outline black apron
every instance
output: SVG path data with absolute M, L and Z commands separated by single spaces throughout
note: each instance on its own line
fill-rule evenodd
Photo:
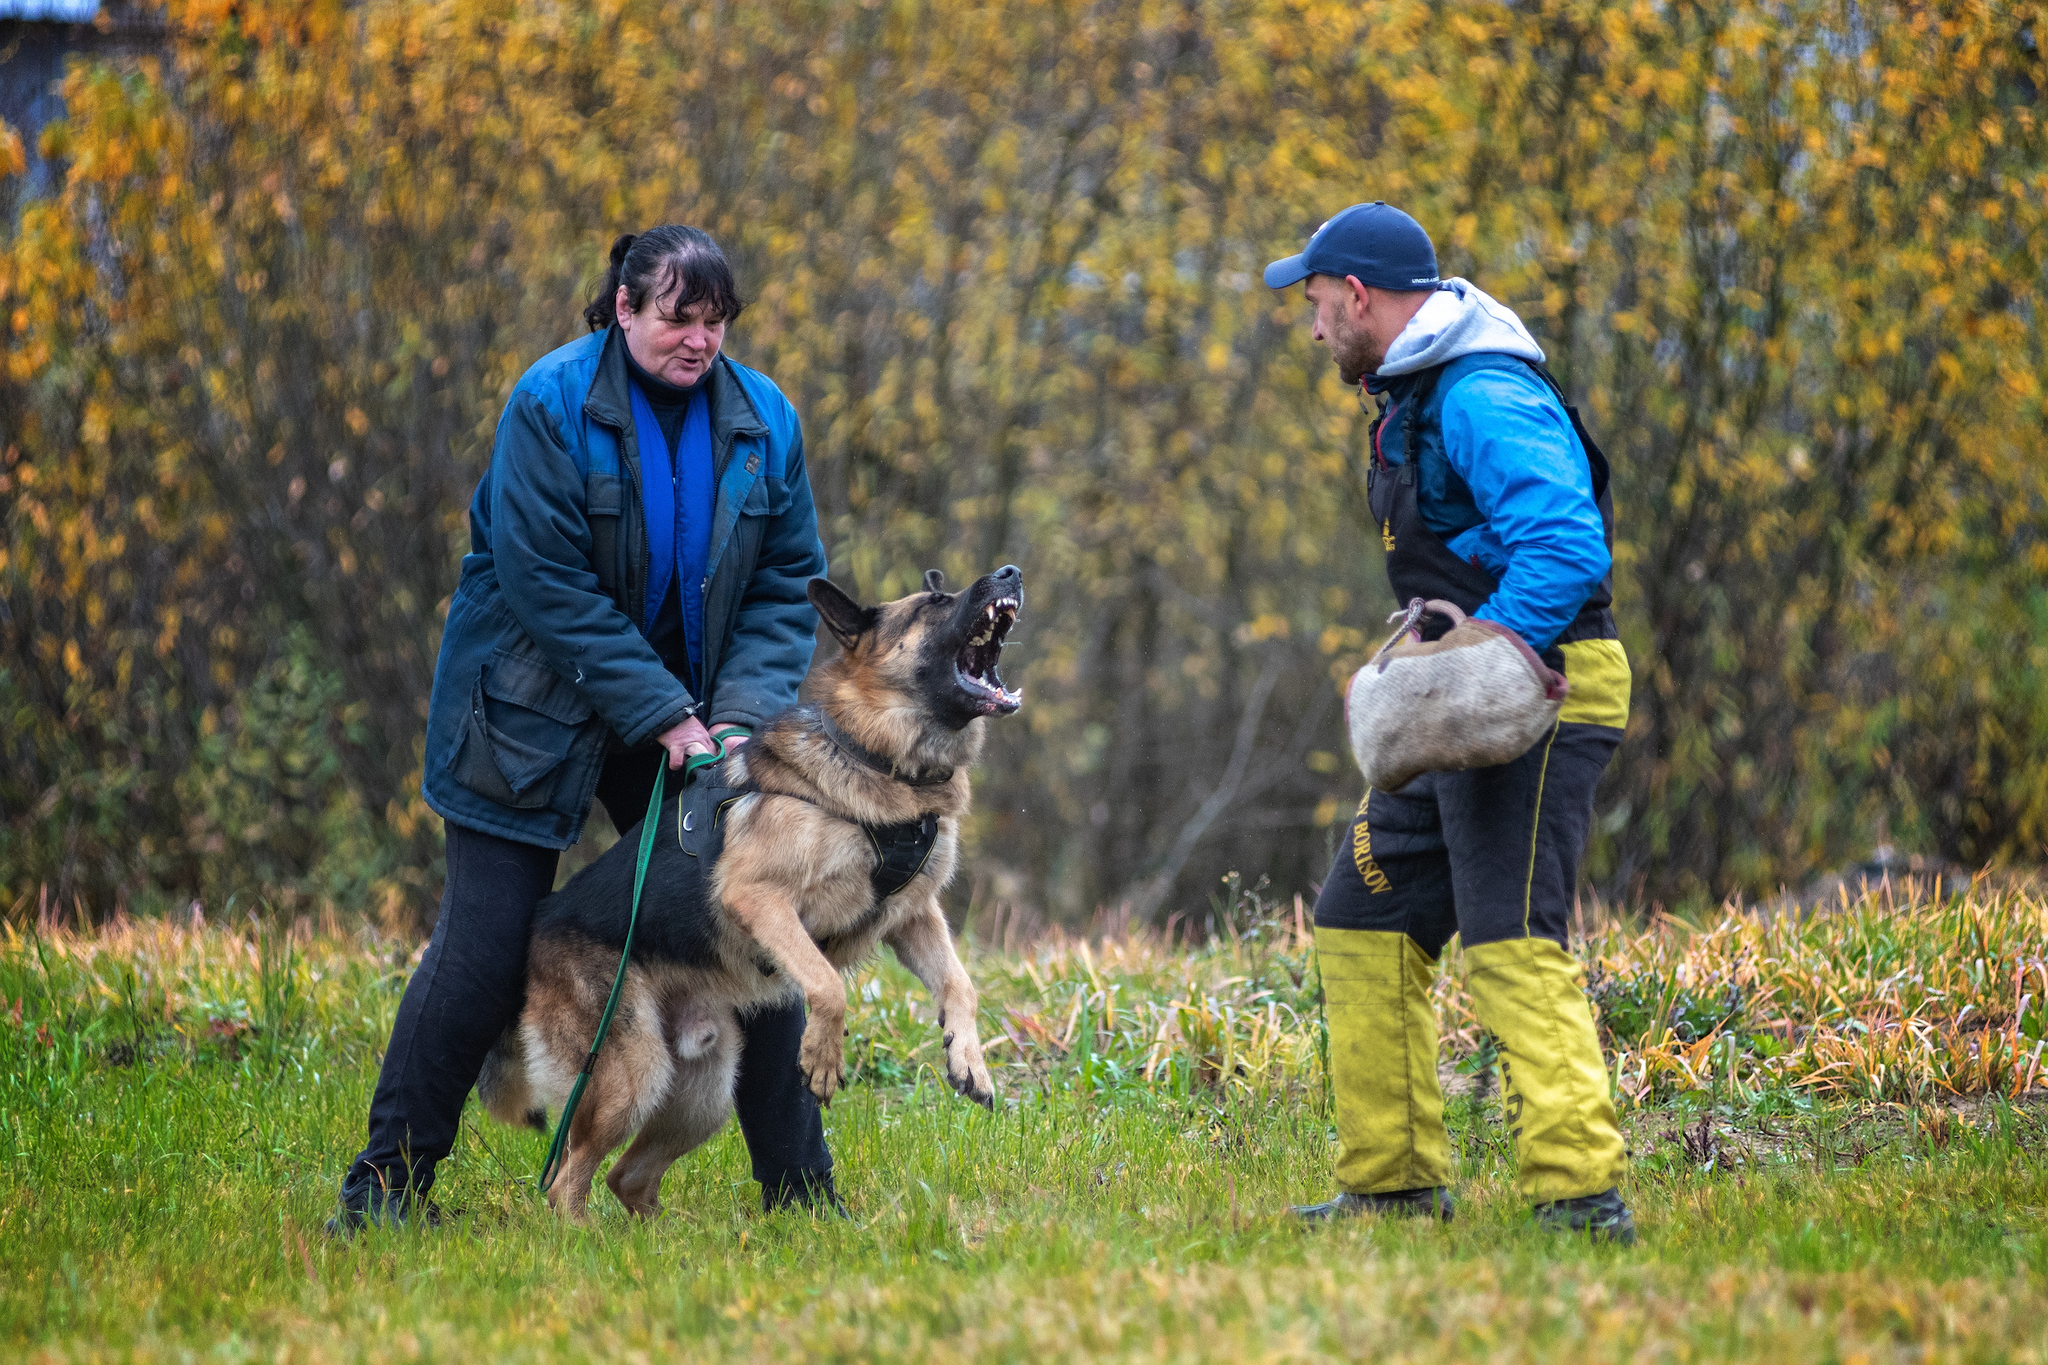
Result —
M 1380 457 L 1377 435 L 1393 404 L 1384 397 L 1369 436 L 1368 501 L 1382 538 L 1389 581 L 1397 600 L 1404 604 L 1416 598 L 1449 600 L 1470 615 L 1494 593 L 1499 582 L 1482 567 L 1453 553 L 1422 518 L 1416 501 L 1422 415 L 1444 367 L 1419 372 L 1404 399 L 1411 409 L 1404 427 L 1404 463 L 1387 466 Z M 1555 646 L 1582 640 L 1619 638 L 1612 614 L 1612 569 L 1543 656 L 1549 667 L 1562 670 L 1562 658 Z M 1611 553 L 1615 531 L 1607 460 L 1545 368 L 1529 364 L 1559 398 L 1588 458 L 1595 498 L 1601 514 L 1606 545 Z M 1434 640 L 1449 629 L 1449 622 L 1432 616 L 1423 618 L 1423 637 Z

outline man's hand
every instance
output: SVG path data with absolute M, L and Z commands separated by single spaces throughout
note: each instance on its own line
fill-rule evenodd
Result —
M 668 765 L 671 770 L 682 768 L 691 756 L 713 754 L 718 750 L 705 726 L 696 716 L 691 716 L 682 723 L 656 737 L 656 742 L 668 752 Z

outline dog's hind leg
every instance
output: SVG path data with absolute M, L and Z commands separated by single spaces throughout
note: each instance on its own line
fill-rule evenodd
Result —
M 670 1086 L 675 1063 L 661 1032 L 655 998 L 644 977 L 635 972 L 571 1124 L 563 1169 L 549 1191 L 549 1201 L 561 1215 L 575 1222 L 587 1222 L 587 1202 L 595 1171 L 603 1157 L 621 1145 L 657 1106 Z
M 604 1156 L 621 1144 L 632 1131 L 632 1114 L 622 1087 L 601 1087 L 594 1082 L 587 1090 L 570 1125 L 568 1151 L 547 1196 L 551 1207 L 567 1220 L 581 1224 L 589 1222 L 587 1203 L 596 1168 Z
M 642 1126 L 636 1139 L 607 1175 L 607 1185 L 630 1211 L 650 1220 L 660 1212 L 659 1189 L 664 1174 L 675 1161 L 716 1134 L 730 1118 L 741 1038 L 737 1022 L 730 1011 L 713 1012 L 687 1006 L 673 1013 L 667 1031 L 680 1058 L 661 1106 Z
M 630 1212 L 650 1220 L 660 1214 L 660 1184 L 667 1170 L 674 1162 L 713 1136 L 722 1128 L 732 1112 L 729 1075 L 722 1101 L 706 1104 L 696 1097 L 684 1099 L 674 1098 L 644 1124 L 634 1141 L 607 1174 L 607 1185 Z

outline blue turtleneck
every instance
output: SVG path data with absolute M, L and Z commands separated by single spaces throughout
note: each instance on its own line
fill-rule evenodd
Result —
M 703 657 L 704 600 L 715 494 L 708 377 L 687 388 L 669 384 L 642 368 L 627 350 L 626 358 L 630 374 L 650 561 L 642 630 L 665 664 L 700 701 L 706 692 L 700 681 Z

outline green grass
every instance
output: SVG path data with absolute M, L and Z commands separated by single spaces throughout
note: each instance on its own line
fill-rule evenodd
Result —
M 957 1100 L 932 1073 L 929 1004 L 892 964 L 854 981 L 855 1082 L 826 1118 L 851 1221 L 760 1215 L 742 1144 L 731 1130 L 669 1174 L 666 1218 L 640 1226 L 599 1189 L 594 1230 L 561 1228 L 530 1188 L 543 1139 L 471 1116 L 435 1195 L 456 1216 L 437 1232 L 373 1232 L 350 1245 L 320 1236 L 340 1169 L 359 1144 L 376 1058 L 410 963 L 410 946 L 327 933 L 134 925 L 98 937 L 13 932 L 0 955 L 0 1358 L 39 1360 L 582 1360 L 820 1358 L 998 1358 L 1633 1360 L 2028 1360 L 2048 1358 L 2048 1112 L 2031 1089 L 1963 1097 L 1942 1086 L 1895 1103 L 1832 1101 L 1840 1057 L 1823 1047 L 1818 1083 L 1787 1063 L 1826 1021 L 1795 1022 L 1763 955 L 1745 952 L 1733 928 L 1600 929 L 1594 940 L 1633 1039 L 1612 1037 L 1620 1080 L 1664 1077 L 1625 1106 L 1637 1160 L 1627 1189 L 1644 1238 L 1634 1250 L 1587 1248 L 1528 1225 L 1492 1106 L 1467 1095 L 1450 1106 L 1461 1166 L 1459 1219 L 1449 1228 L 1364 1222 L 1313 1231 L 1291 1225 L 1283 1206 L 1330 1189 L 1312 960 L 1285 911 L 1199 952 L 1144 939 L 976 956 L 1002 1099 L 993 1116 Z M 1998 940 L 1950 907 L 1862 906 L 1779 947 L 1810 981 L 1820 943 L 1864 944 L 1829 957 L 1868 966 L 1864 1036 L 1912 1033 L 1875 1004 L 1915 952 L 1967 956 L 2010 983 L 2044 955 L 2039 904 L 2021 896 Z M 1698 1024 L 1678 994 L 1721 1000 L 1711 953 L 1724 949 L 1755 1008 L 1740 1031 Z M 1982 1054 L 2003 1028 L 2034 1047 L 2025 991 L 1980 1029 Z M 1459 997 L 1446 986 L 1445 1033 L 1460 1049 Z

